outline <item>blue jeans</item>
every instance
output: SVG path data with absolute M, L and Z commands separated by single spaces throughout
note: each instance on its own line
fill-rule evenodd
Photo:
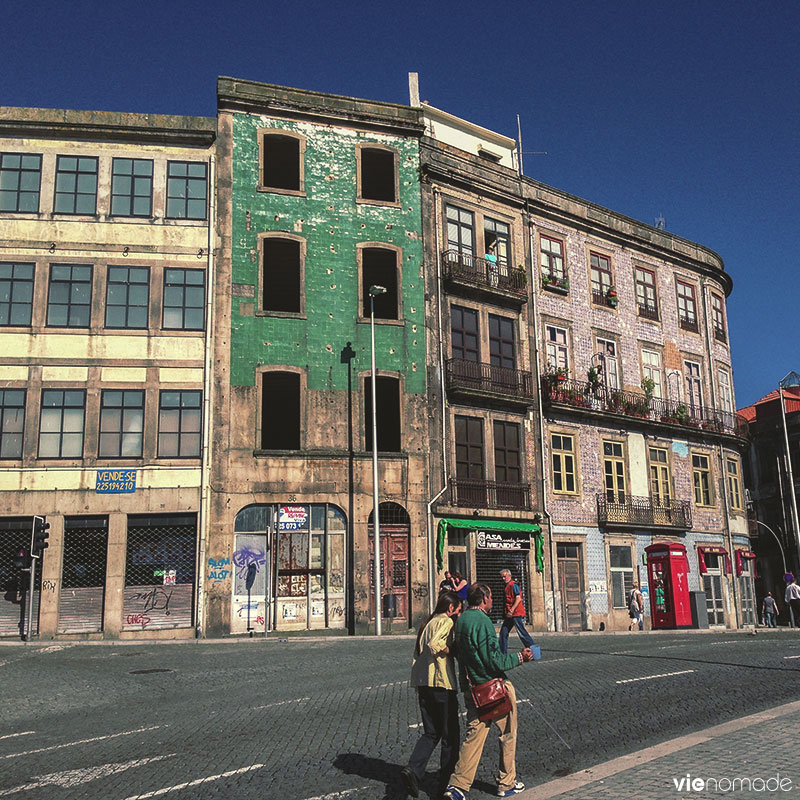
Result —
M 777 627 L 776 622 L 776 616 L 777 616 L 775 612 L 765 612 L 765 620 L 767 626 L 773 628 Z
M 525 647 L 529 647 L 533 645 L 534 641 L 528 632 L 525 626 L 525 618 L 516 616 L 504 619 L 499 634 L 499 645 L 501 652 L 508 653 L 508 641 L 509 633 L 512 628 L 516 628 L 518 634 Z

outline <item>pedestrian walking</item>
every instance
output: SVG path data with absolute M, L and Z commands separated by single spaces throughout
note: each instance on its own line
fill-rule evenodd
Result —
M 765 625 L 772 628 L 777 628 L 777 622 L 778 608 L 775 599 L 772 597 L 771 592 L 768 592 L 762 603 L 762 615 Z
M 800 627 L 800 586 L 798 586 L 796 577 L 793 577 L 786 589 L 785 596 L 785 603 L 790 606 L 794 621 L 794 627 Z
M 511 629 L 515 628 L 524 646 L 531 649 L 535 644 L 525 626 L 526 611 L 523 603 L 521 590 L 519 586 L 513 579 L 511 573 L 508 569 L 503 569 L 500 574 L 504 584 L 504 617 L 499 634 L 499 646 L 502 653 L 508 653 L 508 640 Z
M 443 790 L 457 762 L 460 735 L 456 681 L 453 656 L 454 622 L 464 607 L 455 592 L 447 591 L 440 594 L 433 613 L 419 629 L 412 664 L 410 685 L 416 689 L 422 721 L 423 733 L 415 746 L 407 766 L 401 770 L 401 777 L 408 793 L 415 798 L 419 797 L 419 783 L 424 778 L 427 762 L 441 739 L 441 747 L 439 795 Z
M 478 687 L 496 678 L 505 679 L 505 672 L 533 659 L 530 648 L 511 654 L 504 654 L 500 650 L 494 627 L 488 615 L 493 602 L 491 589 L 485 584 L 476 583 L 469 586 L 468 599 L 469 607 L 460 617 L 456 626 L 455 646 L 460 668 L 460 681 L 467 710 L 467 734 L 462 744 L 459 758 L 443 796 L 449 800 L 465 800 L 472 785 L 492 721 L 481 720 L 471 692 L 471 687 Z M 509 681 L 504 680 L 511 705 L 507 713 L 493 720 L 499 731 L 499 771 L 497 777 L 497 797 L 510 797 L 524 791 L 524 784 L 517 779 L 515 760 L 517 732 L 517 707 L 514 687 Z
M 629 631 L 636 630 L 642 631 L 644 626 L 644 605 L 643 596 L 639 588 L 638 582 L 634 582 L 632 590 L 629 599 L 629 614 L 631 621 L 629 627 Z

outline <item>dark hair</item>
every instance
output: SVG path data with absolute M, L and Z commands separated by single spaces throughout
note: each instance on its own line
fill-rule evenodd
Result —
M 469 586 L 467 593 L 467 601 L 469 606 L 473 607 L 481 605 L 485 599 L 491 595 L 491 589 L 486 583 L 475 583 Z
M 460 572 L 455 571 L 451 571 L 451 577 L 455 578 L 458 582 L 462 581 L 464 579 Z
M 418 631 L 414 654 L 418 656 L 420 652 L 420 645 L 421 637 L 427 625 L 435 615 L 445 613 L 450 610 L 451 605 L 458 607 L 462 605 L 462 601 L 455 592 L 449 591 L 445 591 L 439 594 L 436 606 L 433 612 L 420 627 Z

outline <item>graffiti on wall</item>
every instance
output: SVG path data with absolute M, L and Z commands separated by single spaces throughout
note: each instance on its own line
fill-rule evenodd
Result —
M 208 574 L 208 580 L 214 583 L 217 583 L 226 580 L 231 577 L 232 573 L 231 566 L 231 559 L 226 557 L 221 559 L 209 558 L 208 562 L 209 569 Z

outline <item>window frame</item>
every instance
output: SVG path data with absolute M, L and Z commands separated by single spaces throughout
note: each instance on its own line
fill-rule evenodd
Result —
M 611 439 L 601 439 L 603 466 L 603 489 L 607 502 L 619 504 L 624 504 L 629 496 L 629 484 L 626 447 L 624 442 Z M 615 452 L 610 454 L 606 453 L 606 446 L 619 449 L 619 455 Z M 620 476 L 622 480 L 622 492 L 619 488 Z M 613 487 L 609 487 L 609 477 L 611 477 Z M 612 468 L 610 474 L 608 469 L 609 464 Z
M 455 475 L 457 480 L 486 481 L 487 469 L 487 447 L 484 417 L 467 414 L 453 414 L 453 440 Z M 459 440 L 458 433 L 460 419 L 465 421 L 465 431 L 469 433 L 470 423 L 477 423 L 477 428 L 480 432 L 480 441 L 479 445 L 468 436 Z M 466 465 L 467 472 L 471 473 L 474 467 L 480 467 L 481 476 L 475 477 L 470 474 L 461 474 L 461 465 Z M 480 449 L 480 463 L 470 457 Z M 466 449 L 466 458 L 459 458 L 459 448 Z
M 657 275 L 655 270 L 647 268 L 641 265 L 634 264 L 634 282 L 637 307 L 637 316 L 641 318 L 656 322 L 660 321 L 658 298 Z M 640 273 L 644 276 L 648 276 L 652 279 L 652 283 L 642 279 Z M 650 299 L 652 307 L 648 302 Z M 652 294 L 652 298 L 648 295 Z
M 59 387 L 42 388 L 40 402 L 39 433 L 38 437 L 37 458 L 43 460 L 66 459 L 80 459 L 84 457 L 86 427 L 86 411 L 87 393 L 85 389 L 75 389 Z M 77 431 L 65 431 L 64 427 L 65 409 L 76 408 L 81 408 L 80 450 L 78 454 L 64 455 L 64 436 L 77 433 Z M 55 436 L 57 434 L 53 431 L 44 432 L 42 428 L 42 422 L 46 419 L 45 411 L 57 408 L 61 411 L 58 430 L 58 455 L 42 455 L 42 436 Z M 58 406 L 44 406 L 47 394 L 58 392 L 62 393 L 62 404 Z M 79 394 L 82 400 L 81 405 L 66 405 L 66 393 Z
M 256 313 L 260 316 L 287 318 L 305 318 L 306 314 L 305 303 L 305 282 L 307 247 L 307 241 L 305 237 L 283 231 L 259 232 L 257 239 L 258 274 L 256 289 Z M 264 308 L 264 298 L 267 287 L 265 272 L 266 247 L 265 242 L 271 239 L 279 239 L 293 241 L 299 243 L 299 311 L 281 311 Z
M 457 253 L 474 257 L 477 251 L 476 228 L 475 212 L 448 202 L 444 202 L 444 223 L 447 240 L 447 249 L 456 251 Z M 462 233 L 468 229 L 471 233 L 471 244 L 468 248 L 464 245 Z M 458 234 L 457 239 L 452 239 L 450 233 L 450 224 L 456 227 Z M 447 213 L 452 210 L 456 212 L 457 219 L 451 220 Z M 462 218 L 468 216 L 470 221 L 468 225 Z
M 550 465 L 551 487 L 554 494 L 577 498 L 580 494 L 578 439 L 577 433 L 573 431 L 549 430 L 548 445 L 550 453 Z M 570 449 L 563 448 L 564 439 L 569 439 L 572 445 Z M 572 477 L 573 489 L 568 489 L 568 476 Z M 560 480 L 562 489 L 556 488 L 557 476 Z M 556 447 L 554 437 L 559 437 L 560 447 Z M 567 468 L 567 460 L 571 460 L 571 470 Z M 559 469 L 556 468 L 556 460 L 557 456 L 560 463 Z
M 164 200 L 164 219 L 173 221 L 202 222 L 208 220 L 208 211 L 210 190 L 209 183 L 209 164 L 203 161 L 169 160 L 166 163 L 166 186 Z M 189 201 L 197 198 L 189 197 L 189 189 L 190 181 L 201 181 L 199 177 L 189 175 L 189 167 L 202 166 L 204 173 L 202 180 L 205 188 L 203 216 L 188 215 Z M 182 180 L 184 184 L 185 197 L 170 195 L 170 180 Z M 170 212 L 170 201 L 183 201 L 184 215 L 175 215 Z M 187 174 L 174 176 L 169 173 L 174 166 L 187 166 Z
M 295 196 L 305 196 L 305 155 L 307 143 L 307 137 L 300 133 L 285 128 L 262 128 L 257 131 L 258 163 L 257 191 L 262 192 Z M 290 189 L 268 186 L 264 181 L 265 151 L 265 139 L 271 136 L 279 136 L 298 140 L 298 166 L 299 170 L 298 181 L 298 189 Z
M 726 482 L 728 493 L 728 499 L 731 510 L 738 512 L 744 512 L 744 506 L 742 500 L 742 487 L 740 461 L 735 457 L 725 456 L 725 462 Z M 730 469 L 733 465 L 733 471 Z
M 697 292 L 694 284 L 680 278 L 676 278 L 676 298 L 679 328 L 682 330 L 695 333 L 699 333 L 699 323 L 697 303 Z
M 161 330 L 203 332 L 206 326 L 206 306 L 208 298 L 206 294 L 209 290 L 206 284 L 206 271 L 202 269 L 182 267 L 165 267 L 163 271 L 162 302 L 162 309 Z M 169 282 L 168 273 L 178 271 L 185 273 L 198 273 L 202 275 L 203 301 L 200 306 L 187 306 L 185 301 L 186 297 L 186 287 L 198 285 L 184 282 L 180 284 L 173 284 Z M 202 324 L 198 327 L 186 327 L 186 315 L 187 309 L 195 309 L 199 307 L 202 311 Z M 167 305 L 167 289 L 178 287 L 183 287 L 183 302 L 181 306 Z M 166 309 L 176 309 L 181 308 L 181 318 L 182 324 L 178 326 L 166 325 Z
M 15 208 L 0 209 L 0 214 L 39 214 L 41 199 L 42 154 L 34 153 L 0 152 L 0 185 L 2 185 L 3 173 L 15 172 L 17 176 L 17 189 L 0 189 L 0 200 L 3 196 L 3 192 L 14 192 L 16 196 Z M 37 187 L 35 191 L 28 189 L 20 189 L 23 173 L 38 173 Z M 35 194 L 36 200 L 35 209 L 20 209 L 20 202 L 22 194 Z M 22 166 L 25 158 L 38 158 L 38 169 L 33 169 Z M 7 157 L 19 157 L 20 161 L 19 167 L 4 166 L 4 162 Z
M 105 389 L 101 390 L 98 425 L 97 459 L 142 459 L 144 450 L 144 434 L 146 414 L 146 391 L 142 389 L 119 388 L 121 389 Z M 133 433 L 125 429 L 126 410 L 141 411 L 139 431 L 132 431 L 139 436 L 139 452 L 135 454 L 123 454 L 123 445 L 126 435 Z M 119 430 L 103 431 L 105 411 L 119 410 Z M 104 437 L 117 436 L 117 452 L 107 455 L 102 452 Z M 106 401 L 112 393 L 117 393 L 121 395 L 121 405 L 106 405 Z M 126 397 L 130 394 L 136 394 L 140 395 L 141 400 L 139 405 L 126 405 Z
M 50 263 L 45 327 L 52 328 L 81 329 L 87 330 L 91 328 L 92 320 L 94 285 L 94 265 L 82 263 Z M 54 303 L 52 296 L 54 285 L 63 284 L 68 284 L 69 298 L 66 303 Z M 60 306 L 66 306 L 67 312 L 67 324 L 61 324 L 50 322 L 52 305 Z M 72 302 L 73 290 L 77 285 L 89 285 L 89 294 L 87 303 Z M 83 308 L 87 308 L 87 318 L 85 324 L 70 324 L 73 308 Z M 70 277 L 68 281 L 61 279 L 53 279 L 54 271 L 60 268 L 70 268 Z M 89 276 L 88 280 L 76 279 L 72 277 L 75 269 L 88 269 Z
M 56 163 L 53 190 L 53 214 L 75 216 L 97 216 L 98 189 L 99 185 L 99 158 L 94 156 L 58 154 L 56 158 Z M 87 192 L 79 191 L 79 176 L 94 174 L 93 206 L 91 211 L 77 210 L 78 198 L 91 195 Z M 71 190 L 59 190 L 59 177 L 68 175 L 75 175 L 75 187 Z M 72 210 L 67 211 L 57 208 L 60 196 L 67 196 L 72 198 Z M 62 159 L 73 159 L 77 162 L 74 170 L 61 167 Z M 93 162 L 94 172 L 86 172 L 81 169 L 81 161 Z
M 571 366 L 570 328 L 557 322 L 543 320 L 545 348 L 544 347 L 545 359 L 545 367 L 549 369 L 564 369 L 569 374 Z M 555 333 L 564 332 L 564 342 L 550 339 L 550 328 Z M 559 363 L 559 355 L 562 354 L 565 362 L 562 367 Z
M 369 242 L 359 242 L 356 247 L 358 279 L 358 302 L 359 320 L 365 322 L 370 320 L 369 309 L 368 292 L 364 272 L 364 252 L 374 250 L 392 252 L 395 258 L 395 273 L 396 317 L 381 317 L 375 314 L 375 324 L 404 325 L 403 284 L 403 249 L 396 245 L 386 242 L 367 241 Z
M 592 304 L 597 306 L 613 308 L 607 293 L 615 287 L 612 256 L 595 249 L 589 249 L 588 254 L 589 280 L 591 299 Z M 603 289 L 603 275 L 608 277 L 608 286 Z M 605 262 L 606 266 L 602 266 L 601 262 Z M 596 272 L 598 280 L 594 280 Z M 596 283 L 600 289 L 594 288 Z
M 356 203 L 397 208 L 401 207 L 400 190 L 400 158 L 398 149 L 378 142 L 358 142 L 355 147 L 356 171 Z M 362 165 L 363 150 L 374 150 L 389 153 L 393 156 L 394 200 L 368 198 L 363 196 Z
M 561 281 L 565 281 L 567 277 L 566 256 L 566 243 L 564 239 L 549 233 L 539 232 L 539 265 L 541 276 L 550 279 L 554 277 Z M 561 249 L 560 256 L 556 255 L 550 250 L 544 250 L 542 245 L 545 241 L 551 244 L 555 243 L 559 245 Z M 554 259 L 561 259 L 560 275 L 553 267 Z M 547 264 L 543 263 L 546 259 Z
M 724 304 L 722 297 L 717 292 L 710 292 L 711 300 L 711 310 L 712 326 L 715 340 L 723 343 L 727 343 L 727 328 L 725 319 Z
M 703 365 L 701 361 L 690 358 L 683 358 L 683 387 L 685 395 L 685 402 L 688 408 L 693 411 L 701 412 L 705 405 L 703 378 Z M 694 403 L 695 387 L 698 402 Z M 696 372 L 692 369 L 696 367 Z
M 202 456 L 203 440 L 203 392 L 199 389 L 159 389 L 158 411 L 157 444 L 156 459 L 198 459 Z M 162 431 L 162 413 L 173 411 L 177 409 L 178 423 L 176 431 Z M 181 455 L 182 438 L 191 435 L 197 435 L 198 439 L 197 452 L 187 455 Z M 188 411 L 197 411 L 198 417 L 198 427 L 196 431 L 184 430 L 184 408 Z M 177 454 L 162 454 L 162 436 L 177 436 Z M 164 406 L 164 397 L 170 394 L 178 394 L 180 397 L 178 406 Z M 182 399 L 184 395 L 196 396 L 199 400 L 198 404 L 184 407 Z
M 1 261 L 0 267 L 10 267 L 10 274 L 8 278 L 0 276 L 0 284 L 8 282 L 8 303 L 3 302 L 2 306 L 8 306 L 7 323 L 4 317 L 0 319 L 0 327 L 5 328 L 19 327 L 28 328 L 32 327 L 34 293 L 35 289 L 36 269 L 36 263 L 9 261 Z M 15 306 L 28 306 L 28 321 L 24 323 L 11 322 Z M 15 301 L 15 292 L 30 284 L 30 301 Z M 27 267 L 30 271 L 30 278 L 15 276 L 16 270 Z
M 0 387 L 0 460 L 11 460 L 18 461 L 22 459 L 24 453 L 27 394 L 27 389 L 23 387 Z M 19 435 L 19 455 L 9 455 L 3 452 L 5 444 L 5 436 Z M 21 420 L 19 424 L 19 430 L 7 430 L 9 412 L 21 409 Z M 13 393 L 21 393 L 21 405 L 6 404 L 6 394 Z M 14 411 L 15 417 L 19 415 L 19 411 Z
M 595 353 L 602 355 L 601 364 L 602 373 L 606 387 L 612 391 L 621 391 L 624 386 L 621 359 L 619 353 L 619 342 L 614 338 L 601 333 L 595 333 L 594 337 Z M 610 361 L 613 365 L 613 373 L 607 368 Z M 613 355 L 609 356 L 609 345 L 613 350 Z M 613 380 L 609 379 L 613 374 Z
M 664 387 L 665 381 L 663 367 L 663 363 L 662 352 L 654 347 L 643 345 L 640 351 L 640 360 L 642 379 L 649 378 L 654 381 L 653 396 L 654 399 L 665 399 L 665 394 Z M 645 360 L 645 354 L 654 355 L 658 358 L 658 363 L 657 367 Z M 654 373 L 657 377 L 657 380 L 653 377 Z
M 735 409 L 733 399 L 733 390 L 730 370 L 722 366 L 718 366 L 717 375 L 717 381 L 719 390 L 721 410 L 728 413 L 734 413 Z
M 257 402 L 257 410 L 255 437 L 255 448 L 256 453 L 271 452 L 279 452 L 298 453 L 304 449 L 306 438 L 306 427 L 305 422 L 307 413 L 305 399 L 307 395 L 307 379 L 306 372 L 302 369 L 288 365 L 265 366 L 256 370 Z M 288 373 L 296 376 L 298 387 L 297 425 L 297 447 L 288 448 L 264 447 L 265 426 L 264 421 L 264 410 L 266 390 L 265 385 L 269 380 L 268 376 L 273 376 L 277 373 Z M 294 432 L 294 420 L 292 429 Z
M 525 462 L 524 445 L 524 432 L 521 424 L 517 421 L 499 418 L 492 418 L 492 440 L 495 482 L 517 485 L 522 485 L 524 481 L 524 466 Z M 501 468 L 508 474 L 509 470 L 516 470 L 518 475 L 517 480 L 501 480 L 498 476 L 498 453 L 505 454 Z M 505 432 L 511 428 L 515 430 L 517 439 L 516 448 L 507 446 Z M 509 454 L 516 454 L 517 460 L 517 465 L 507 463 Z M 503 438 L 503 446 L 498 446 L 498 428 L 504 431 Z
M 713 508 L 716 504 L 713 481 L 713 468 L 711 456 L 706 453 L 690 451 L 692 471 L 692 482 L 695 505 L 702 508 Z M 705 460 L 705 466 L 701 466 L 699 462 L 701 459 Z
M 113 157 L 111 167 L 111 177 L 109 207 L 109 217 L 145 219 L 153 217 L 153 205 L 155 169 L 154 161 L 150 159 L 126 157 Z M 136 193 L 136 179 L 149 179 L 148 208 L 147 213 L 134 213 L 135 200 L 145 196 Z M 130 178 L 130 192 L 115 192 L 115 180 L 119 178 Z M 115 198 L 126 198 L 129 202 L 128 213 L 120 213 L 114 211 Z M 116 167 L 124 161 L 131 161 L 131 173 L 128 175 L 116 172 Z M 150 164 L 150 175 L 136 175 L 135 169 L 137 164 Z
M 627 600 L 632 590 L 635 579 L 635 566 L 634 548 L 632 544 L 628 543 L 621 543 L 609 542 L 607 554 L 608 561 L 610 597 L 610 605 L 613 610 L 628 610 L 628 604 Z M 625 549 L 629 551 L 630 567 L 617 567 L 612 564 L 612 548 Z M 615 590 L 614 575 L 622 575 L 622 591 L 621 604 L 615 604 L 614 598 Z
M 487 231 L 495 236 L 494 241 L 496 247 L 497 267 L 504 275 L 511 267 L 513 258 L 512 253 L 511 230 L 511 225 L 506 221 L 492 217 L 484 213 L 483 216 L 483 249 L 485 254 L 488 249 L 487 240 Z M 502 227 L 506 228 L 504 232 L 497 230 Z M 500 243 L 504 243 L 504 248 L 500 248 Z
M 479 310 L 474 308 L 451 302 L 449 309 L 450 329 L 450 350 L 451 358 L 458 359 L 475 363 L 480 363 L 482 346 L 481 337 L 481 315 Z M 473 331 L 463 325 L 464 318 L 474 319 L 475 326 Z M 466 341 L 467 337 L 474 337 L 475 343 L 474 348 L 468 345 Z M 456 315 L 459 319 L 459 327 L 456 327 Z M 458 338 L 461 344 L 455 345 Z M 474 353 L 474 358 L 469 356 Z M 456 350 L 461 351 L 457 354 Z
M 150 326 L 150 286 L 151 270 L 149 266 L 136 265 L 108 264 L 106 272 L 106 286 L 104 328 L 111 330 L 148 330 Z M 145 286 L 147 296 L 144 305 L 130 305 L 130 290 L 132 286 Z M 109 308 L 125 308 L 125 325 L 110 325 L 108 316 Z M 141 326 L 129 325 L 130 308 L 145 308 L 145 324 Z M 125 302 L 124 306 L 118 303 L 110 303 L 109 292 L 112 286 L 125 286 Z M 143 282 L 130 282 L 130 270 L 143 270 L 148 278 Z M 111 278 L 112 270 L 127 269 L 129 278 L 124 282 Z
M 672 471 L 670 452 L 668 448 L 656 445 L 648 445 L 647 451 L 648 473 L 648 489 L 651 500 L 655 505 L 665 508 L 669 508 L 674 497 Z M 654 459 L 654 452 L 663 455 L 663 459 Z M 657 489 L 654 493 L 654 484 Z

